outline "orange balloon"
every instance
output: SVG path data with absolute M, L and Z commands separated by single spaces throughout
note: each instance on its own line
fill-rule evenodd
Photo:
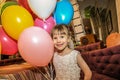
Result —
M 108 35 L 106 39 L 106 43 L 107 47 L 111 47 L 116 45 L 120 45 L 120 34 L 116 32 L 114 33 L 110 33 L 112 34 Z
M 34 21 L 32 15 L 24 8 L 18 5 L 13 5 L 11 6 L 7 6 L 9 7 L 5 8 L 1 16 L 1 21 L 4 29 L 9 36 L 16 40 L 18 40 L 19 36 L 24 29 L 34 25 Z

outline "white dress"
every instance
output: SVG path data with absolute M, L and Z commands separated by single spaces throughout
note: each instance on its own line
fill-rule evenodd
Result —
M 63 56 L 61 56 L 56 53 L 55 53 L 53 58 L 53 62 L 55 69 L 56 73 L 56 77 L 55 80 L 79 80 L 80 78 L 80 70 L 81 70 L 78 65 L 77 62 L 77 54 L 80 54 L 78 51 L 74 50 L 72 51 L 70 51 L 72 52 Z

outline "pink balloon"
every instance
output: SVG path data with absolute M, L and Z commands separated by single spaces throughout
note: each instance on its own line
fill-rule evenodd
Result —
M 46 18 L 46 21 L 41 20 L 43 19 L 36 18 L 34 24 L 36 25 L 34 26 L 39 26 L 40 27 L 49 33 L 50 33 L 52 29 L 56 24 L 54 19 L 51 15 L 47 20 Z
M 1 54 L 9 55 L 13 55 L 17 53 L 18 49 L 17 44 L 18 43 L 6 34 L 2 27 L 0 27 L 0 35 L 1 47 L 2 47 L 1 50 Z
M 51 61 L 54 51 L 54 47 L 53 42 L 49 34 L 44 30 L 38 27 L 31 27 L 26 29 L 21 33 L 21 34 L 18 40 L 18 47 L 20 54 L 26 62 L 27 62 L 35 66 L 44 66 L 49 65 L 47 64 Z

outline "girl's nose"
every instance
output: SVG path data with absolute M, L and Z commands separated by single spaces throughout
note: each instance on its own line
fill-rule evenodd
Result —
M 61 39 L 59 38 L 57 38 L 57 43 L 61 42 Z

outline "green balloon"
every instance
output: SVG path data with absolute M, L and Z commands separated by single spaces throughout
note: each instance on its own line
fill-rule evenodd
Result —
M 1 9 L 0 14 L 1 15 L 5 8 L 12 5 L 18 5 L 17 2 L 13 1 L 8 1 L 4 3 Z

